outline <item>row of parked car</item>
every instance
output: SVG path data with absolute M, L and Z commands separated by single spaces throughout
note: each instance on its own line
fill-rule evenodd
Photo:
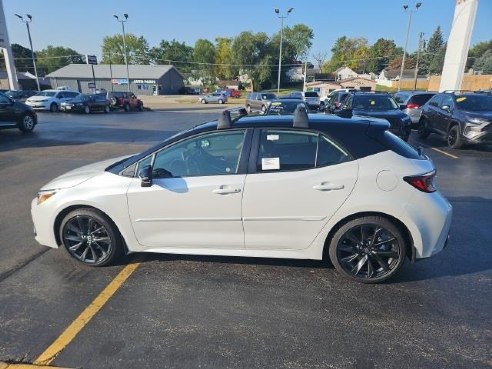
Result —
M 143 111 L 143 102 L 130 92 L 112 92 L 102 91 L 92 94 L 82 94 L 76 91 L 64 89 L 55 89 L 36 92 L 33 96 L 30 92 L 18 91 L 7 91 L 0 94 L 0 129 L 17 127 L 22 131 L 27 133 L 32 131 L 37 123 L 37 116 L 36 111 L 67 112 L 76 112 L 88 114 L 99 111 L 105 113 L 115 110 L 134 111 Z
M 412 128 L 417 130 L 419 138 L 425 139 L 431 134 L 436 134 L 444 137 L 447 141 L 449 147 L 457 149 L 466 144 L 492 143 L 492 91 L 446 91 L 439 93 L 424 91 L 403 91 L 392 95 L 388 93 L 376 92 L 365 92 L 349 89 L 342 89 L 331 92 L 323 103 L 316 99 L 317 92 L 294 92 L 288 95 L 279 97 L 270 92 L 254 92 L 249 95 L 246 104 L 247 113 L 258 112 L 265 114 L 291 114 L 299 104 L 303 104 L 308 111 L 323 112 L 327 114 L 335 114 L 341 117 L 349 118 L 353 115 L 384 119 L 390 123 L 390 131 L 407 142 Z

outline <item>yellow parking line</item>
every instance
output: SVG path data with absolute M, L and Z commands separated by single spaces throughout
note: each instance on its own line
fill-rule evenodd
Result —
M 70 368 L 65 368 L 49 366 L 42 365 L 24 364 L 10 364 L 2 362 L 0 362 L 0 369 L 47 369 L 51 368 L 56 369 L 68 369 Z
M 127 265 L 104 289 L 65 330 L 34 362 L 35 365 L 41 365 L 45 366 L 50 364 L 61 352 L 76 336 L 84 327 L 107 302 L 129 277 L 138 267 L 142 260 L 138 260 L 137 262 Z
M 459 157 L 446 152 L 438 149 L 436 148 L 431 148 L 431 149 L 454 159 L 459 159 Z

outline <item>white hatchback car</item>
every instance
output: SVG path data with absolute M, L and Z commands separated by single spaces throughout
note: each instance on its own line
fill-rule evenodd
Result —
M 68 101 L 80 95 L 80 93 L 76 91 L 72 91 L 64 90 L 56 89 L 58 90 L 46 90 L 42 91 L 31 97 L 27 99 L 25 103 L 31 107 L 36 110 L 42 110 L 54 112 L 58 111 L 60 107 L 62 102 Z
M 31 204 L 37 242 L 55 248 L 63 246 L 71 256 L 85 264 L 99 266 L 111 263 L 122 253 L 140 252 L 308 259 L 320 259 L 328 255 L 338 271 L 355 280 L 367 283 L 381 282 L 395 275 L 407 257 L 412 261 L 434 255 L 445 246 L 450 228 L 452 207 L 434 186 L 435 167 L 428 158 L 388 131 L 389 124 L 382 120 L 361 117 L 349 119 L 324 115 L 307 115 L 305 108 L 298 108 L 293 116 L 253 116 L 230 120 L 230 112 L 225 111 L 219 121 L 207 123 L 181 133 L 142 153 L 89 165 L 62 175 L 43 187 Z

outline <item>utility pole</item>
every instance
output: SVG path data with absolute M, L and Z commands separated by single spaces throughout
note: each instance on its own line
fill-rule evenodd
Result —
M 417 11 L 420 7 L 422 4 L 421 2 L 417 2 L 415 5 L 415 10 L 409 9 L 409 5 L 403 5 L 404 11 L 408 13 L 409 15 L 409 19 L 407 28 L 405 45 L 404 50 L 401 67 L 399 80 L 398 83 L 398 91 L 400 91 L 401 87 L 401 82 L 403 75 L 404 67 L 405 63 L 408 40 L 409 34 L 412 18 L 413 13 Z
M 127 12 L 122 16 L 126 19 L 120 19 L 117 15 L 113 15 L 116 19 L 116 20 L 122 24 L 123 39 L 124 49 L 124 59 L 126 67 L 127 75 L 127 89 L 129 93 L 130 91 L 130 79 L 128 61 L 127 52 L 126 39 L 125 28 L 124 23 L 127 22 L 128 16 Z
M 283 33 L 283 23 L 284 19 L 288 17 L 288 15 L 292 12 L 293 8 L 289 8 L 285 16 L 280 15 L 280 10 L 276 7 L 275 12 L 281 20 L 280 37 L 280 41 L 279 60 L 277 88 L 277 94 L 279 94 L 280 86 L 281 67 L 282 59 L 282 53 Z
M 14 15 L 19 18 L 22 22 L 26 24 L 28 35 L 29 42 L 31 51 L 31 55 L 35 74 L 38 91 L 41 91 L 38 75 L 37 70 L 36 62 L 32 42 L 30 31 L 29 23 L 32 22 L 32 17 L 30 14 L 26 14 L 26 19 L 22 18 L 24 17 L 18 14 Z
M 419 40 L 417 53 L 417 57 L 415 70 L 414 83 L 414 90 L 417 90 L 417 84 L 419 65 L 419 61 L 421 49 L 424 47 L 424 42 L 423 38 L 424 34 L 423 32 L 420 32 L 419 36 Z

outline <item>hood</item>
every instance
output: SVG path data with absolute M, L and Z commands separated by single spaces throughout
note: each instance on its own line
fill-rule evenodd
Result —
M 49 99 L 53 96 L 33 96 L 27 99 L 30 101 L 44 101 Z
M 393 110 L 376 110 L 372 111 L 366 110 L 362 110 L 354 109 L 353 112 L 354 115 L 365 116 L 387 119 L 388 118 L 403 118 L 407 115 L 401 111 L 397 109 Z
M 463 112 L 468 119 L 478 118 L 479 119 L 485 120 L 489 122 L 492 122 L 492 111 L 487 111 L 479 112 L 473 111 L 475 112 L 469 111 L 463 111 Z
M 87 165 L 68 172 L 58 177 L 57 177 L 41 188 L 41 190 L 46 190 L 61 189 L 70 188 L 79 185 L 84 182 L 95 176 L 104 172 L 107 167 L 116 162 L 123 159 L 128 157 L 128 155 L 120 157 L 102 161 Z

